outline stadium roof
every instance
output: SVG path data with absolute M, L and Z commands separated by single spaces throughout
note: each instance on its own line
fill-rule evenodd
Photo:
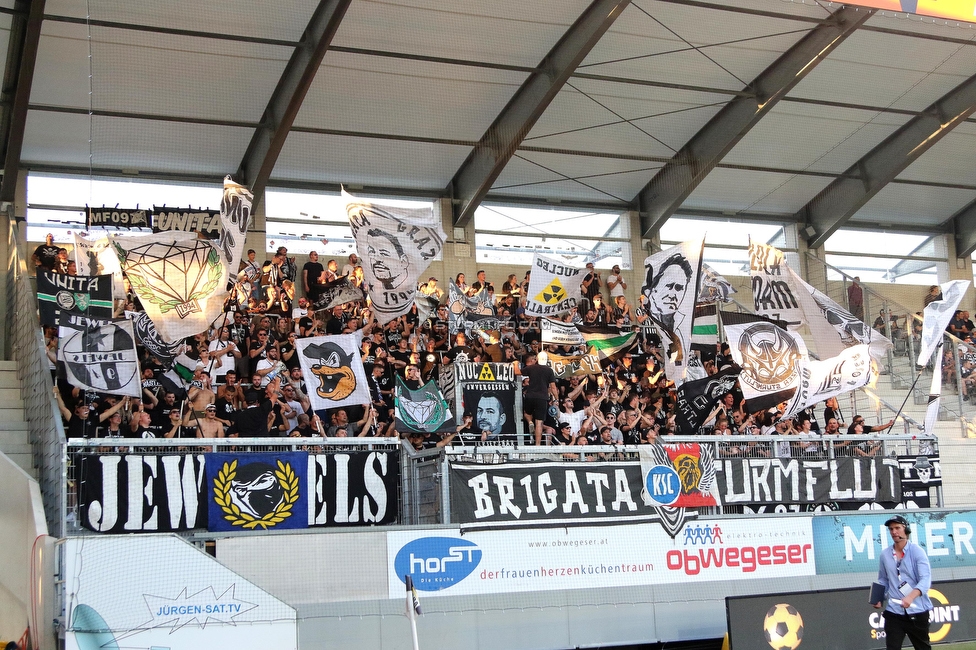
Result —
M 653 234 L 674 213 L 796 220 L 812 245 L 819 245 L 841 225 L 955 233 L 960 255 L 976 249 L 976 117 L 976 33 L 974 25 L 822 2 L 658 0 L 451 0 L 335 0 L 256 3 L 242 0 L 127 2 L 119 0 L 0 0 L 0 47 L 7 46 L 2 119 L 5 176 L 0 199 L 11 201 L 15 169 L 216 181 L 229 172 L 250 185 L 335 190 L 341 183 L 365 192 L 453 197 L 456 223 L 466 222 L 482 199 L 638 210 L 645 235 Z

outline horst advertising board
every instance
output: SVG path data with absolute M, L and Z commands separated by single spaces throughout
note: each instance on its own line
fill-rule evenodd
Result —
M 685 526 L 683 533 L 673 540 L 660 526 L 649 524 L 622 526 L 497 530 L 461 533 L 457 528 L 387 532 L 389 598 L 402 598 L 405 575 L 410 574 L 418 590 L 430 596 L 444 596 L 681 583 L 815 575 L 816 569 L 809 518 L 767 518 L 698 520 Z

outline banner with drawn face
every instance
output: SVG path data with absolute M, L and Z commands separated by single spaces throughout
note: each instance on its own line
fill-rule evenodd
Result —
M 353 236 L 363 260 L 363 271 L 368 291 L 378 322 L 384 324 L 408 312 L 413 306 L 419 279 L 432 261 L 440 256 L 446 236 L 430 208 L 411 209 L 360 201 L 343 191 L 343 195 L 348 201 L 346 208 Z
M 642 309 L 665 335 L 671 345 L 666 351 L 672 369 L 668 378 L 679 385 L 686 379 L 690 352 L 695 302 L 697 297 L 704 239 L 683 243 L 649 256 L 644 260 L 645 274 L 645 283 L 642 289 Z
M 522 434 L 522 425 L 521 382 L 517 380 L 513 364 L 479 363 L 454 363 L 456 382 L 455 386 L 458 417 L 469 414 L 473 417 L 476 435 L 484 434 L 486 441 L 492 442 Z
M 329 409 L 349 405 L 370 404 L 371 398 L 360 352 L 362 331 L 350 334 L 304 338 L 296 340 L 297 351 L 313 409 Z

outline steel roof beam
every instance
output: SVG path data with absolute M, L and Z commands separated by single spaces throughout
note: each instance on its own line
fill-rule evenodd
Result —
M 964 207 L 958 212 L 950 218 L 949 223 L 952 224 L 955 242 L 956 256 L 960 258 L 969 258 L 976 249 L 976 199 Z
M 270 99 L 259 126 L 253 135 L 237 173 L 238 181 L 248 185 L 254 196 L 254 206 L 261 200 L 268 181 L 295 119 L 333 38 L 352 0 L 321 0 L 283 72 L 277 86 Z
M 652 236 L 735 145 L 779 101 L 818 64 L 873 14 L 872 10 L 844 7 L 833 14 L 801 39 L 754 79 L 746 89 L 750 96 L 738 96 L 729 101 L 696 135 L 691 138 L 649 182 L 635 199 L 640 216 L 641 230 L 644 237 Z
M 17 0 L 12 18 L 2 93 L 2 98 L 11 102 L 3 112 L 3 118 L 0 124 L 0 140 L 3 144 L 3 179 L 0 185 L 0 202 L 12 203 L 15 199 L 30 97 L 44 12 L 45 0 Z
M 595 0 L 559 40 L 539 65 L 539 71 L 531 74 L 495 119 L 451 180 L 448 190 L 453 199 L 454 223 L 461 226 L 468 222 L 502 170 L 514 154 L 525 137 L 577 67 L 627 6 L 630 0 Z
M 832 182 L 795 214 L 796 221 L 812 227 L 814 232 L 807 238 L 810 248 L 821 247 L 828 238 L 884 187 L 954 128 L 965 121 L 976 109 L 976 75 L 963 82 L 896 131 L 850 167 L 843 176 Z

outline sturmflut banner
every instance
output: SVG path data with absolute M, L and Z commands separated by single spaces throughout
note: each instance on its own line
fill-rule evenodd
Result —
M 77 456 L 80 522 L 88 530 L 107 533 L 146 532 L 174 532 L 202 528 L 213 530 L 262 530 L 316 526 L 350 526 L 388 524 L 398 521 L 400 472 L 399 451 L 352 451 L 332 454 L 293 452 L 250 454 L 106 454 Z
M 810 519 L 766 517 L 750 519 L 698 520 L 687 525 L 682 535 L 672 539 L 657 525 L 560 527 L 465 532 L 463 536 L 457 528 L 387 532 L 389 598 L 402 598 L 405 576 L 410 575 L 416 588 L 428 597 L 616 587 L 695 582 L 805 576 L 816 574 Z

